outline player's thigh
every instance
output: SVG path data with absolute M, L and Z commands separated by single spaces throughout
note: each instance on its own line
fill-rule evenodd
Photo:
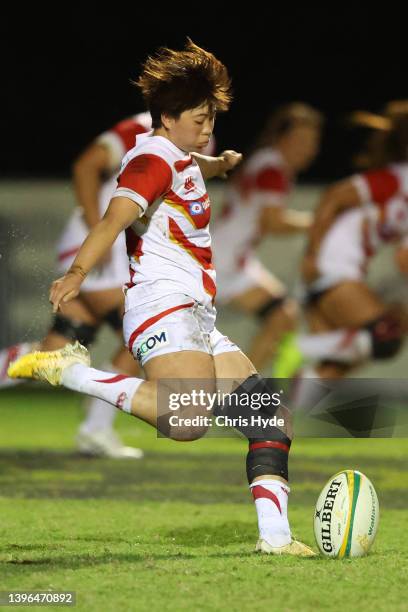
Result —
M 139 365 L 135 360 L 133 356 L 129 351 L 123 344 L 123 335 L 122 331 L 116 333 L 121 344 L 119 348 L 114 354 L 112 358 L 112 363 L 115 367 L 119 371 L 131 376 L 138 377 L 142 377 L 142 371 Z
M 186 350 L 173 353 L 169 353 L 151 358 L 143 367 L 147 380 L 174 379 L 178 380 L 185 379 L 195 380 L 196 379 L 206 379 L 210 381 L 215 381 L 215 367 L 214 358 L 206 352 Z
M 122 289 L 118 287 L 116 288 L 94 291 L 81 292 L 80 296 L 81 300 L 94 315 L 95 317 L 102 318 L 109 313 L 116 309 L 123 314 L 124 302 L 124 297 Z
M 276 286 L 274 291 L 261 286 L 252 287 L 241 293 L 230 300 L 229 305 L 247 314 L 253 314 L 260 310 L 269 302 L 273 299 L 277 299 L 282 298 L 285 292 L 284 287 L 280 282 L 276 280 Z
M 310 332 L 317 334 L 327 332 L 334 330 L 337 327 L 329 321 L 325 317 L 317 305 L 313 305 L 305 308 L 304 312 L 304 316 L 308 326 Z
M 254 366 L 245 354 L 241 350 L 226 352 L 214 356 L 215 376 L 216 374 L 217 381 L 227 379 L 236 381 L 238 383 L 242 382 L 251 376 L 257 373 L 257 372 Z
M 327 292 L 320 298 L 317 306 L 321 317 L 334 327 L 361 327 L 367 323 L 380 317 L 386 312 L 386 307 L 374 292 L 364 283 L 357 281 L 348 281 L 338 285 Z

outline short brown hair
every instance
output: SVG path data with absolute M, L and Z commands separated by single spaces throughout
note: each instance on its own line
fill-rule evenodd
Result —
M 149 57 L 144 64 L 141 75 L 135 84 L 141 89 L 146 105 L 152 116 L 152 127 L 156 128 L 161 126 L 161 115 L 164 113 L 177 119 L 182 112 L 202 105 L 207 103 L 213 111 L 226 111 L 232 99 L 231 84 L 226 67 L 211 53 L 199 47 L 189 39 L 183 51 L 177 51 L 164 47 L 159 49 L 156 54 Z
M 258 146 L 262 146 L 275 145 L 279 139 L 295 127 L 306 125 L 321 130 L 324 120 L 322 113 L 305 103 L 299 102 L 292 102 L 280 107 L 270 115 L 262 132 L 259 139 Z
M 404 162 L 408 161 L 408 100 L 395 100 L 389 102 L 385 107 L 383 115 L 375 115 L 371 113 L 363 112 L 353 113 L 355 118 L 354 123 L 372 130 L 367 139 L 364 150 L 355 156 L 354 160 L 356 165 L 361 168 L 377 168 L 392 163 Z

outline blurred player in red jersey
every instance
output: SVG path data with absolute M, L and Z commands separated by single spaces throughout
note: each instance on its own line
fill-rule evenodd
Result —
M 368 149 L 357 158 L 371 168 L 330 187 L 323 196 L 317 210 L 303 267 L 304 278 L 307 284 L 307 317 L 314 335 L 302 336 L 283 350 L 279 361 L 290 363 L 295 353 L 316 361 L 320 364 L 315 368 L 308 368 L 303 372 L 308 376 L 341 377 L 357 365 L 369 359 L 388 359 L 394 357 L 401 347 L 406 329 L 405 309 L 388 306 L 378 294 L 366 284 L 366 275 L 371 258 L 387 243 L 393 242 L 399 244 L 395 259 L 401 271 L 406 274 L 408 269 L 408 104 L 401 101 L 388 104 L 384 116 L 376 116 L 365 113 L 357 113 L 354 118 L 375 130 L 368 142 Z M 280 373 L 290 375 L 278 365 Z
M 106 323 L 118 334 L 122 345 L 123 286 L 129 279 L 129 265 L 124 234 L 120 234 L 101 264 L 90 273 L 82 285 L 80 295 L 62 308 L 61 312 L 56 314 L 51 329 L 43 341 L 32 343 L 21 343 L 0 351 L 0 389 L 23 381 L 19 379 L 10 379 L 7 375 L 7 368 L 11 361 L 33 350 L 55 350 L 76 339 L 86 346 L 92 344 L 100 328 Z M 57 268 L 60 273 L 67 272 L 89 231 L 100 219 L 106 210 L 116 186 L 122 158 L 134 146 L 137 135 L 151 130 L 151 113 L 144 112 L 123 120 L 101 135 L 78 157 L 73 166 L 73 180 L 79 207 L 73 212 L 57 244 Z M 88 401 L 86 418 L 80 426 L 77 438 L 78 449 L 83 453 L 118 458 L 141 458 L 141 450 L 123 445 L 112 427 L 117 411 L 112 405 L 96 397 Z M 123 346 L 103 366 L 111 371 L 137 375 L 139 370 L 127 348 Z M 214 152 L 216 141 L 212 138 L 204 152 L 209 155 Z
M 297 320 L 297 304 L 287 296 L 285 286 L 259 261 L 254 252 L 260 241 L 269 234 L 284 235 L 307 231 L 313 218 L 310 213 L 288 209 L 287 205 L 297 173 L 308 168 L 318 154 L 321 136 L 322 116 L 318 111 L 303 103 L 291 103 L 274 112 L 268 121 L 255 150 L 233 176 L 228 187 L 224 209 L 213 230 L 213 241 L 217 275 L 217 305 L 228 305 L 258 318 L 260 327 L 250 347 L 248 356 L 258 370 L 262 370 L 274 354 L 277 344 L 286 333 L 295 327 Z
M 216 287 L 209 229 L 211 205 L 203 178 L 223 175 L 240 161 L 241 156 L 231 150 L 216 158 L 197 155 L 207 146 L 213 130 L 216 111 L 226 111 L 231 101 L 230 82 L 225 66 L 211 54 L 190 41 L 181 52 L 163 48 L 155 55 L 147 59 L 138 82 L 152 117 L 153 131 L 137 137 L 136 146 L 124 157 L 116 191 L 102 220 L 92 229 L 67 273 L 52 284 L 50 298 L 55 311 L 78 295 L 88 273 L 107 252 L 121 231 L 126 230 L 131 276 L 125 299 L 124 334 L 128 347 L 143 368 L 146 379 L 126 377 L 90 368 L 88 351 L 79 344 L 53 352 L 34 352 L 19 359 L 9 367 L 11 377 L 29 377 L 44 380 L 104 399 L 126 412 L 145 421 L 175 440 L 186 441 L 197 439 L 207 431 L 208 408 L 204 400 L 197 403 L 192 394 L 198 385 L 200 391 L 215 395 L 221 390 L 233 391 L 238 401 L 233 407 L 235 411 L 251 413 L 252 401 L 242 403 L 241 398 L 259 400 L 260 390 L 273 401 L 269 386 L 238 347 L 216 329 L 214 302 Z M 238 427 L 249 439 L 246 467 L 258 517 L 259 539 L 256 549 L 265 553 L 310 556 L 315 555 L 309 547 L 292 539 L 287 514 L 288 493 L 288 455 L 291 443 L 290 417 L 279 403 L 272 413 L 288 417 L 280 429 L 273 425 L 246 430 Z M 191 389 L 183 410 L 176 415 L 170 411 L 170 395 L 161 406 L 159 391 L 175 390 Z M 227 407 L 222 401 L 216 408 L 222 413 Z M 196 418 L 201 424 L 191 423 Z
M 81 287 L 80 295 L 62 308 L 55 316 L 52 327 L 43 341 L 32 343 L 21 343 L 0 351 L 0 389 L 23 381 L 19 379 L 10 379 L 7 375 L 7 368 L 11 361 L 33 350 L 55 350 L 76 339 L 86 346 L 92 344 L 100 328 L 106 323 L 118 334 L 122 344 L 122 322 L 124 303 L 123 286 L 129 279 L 129 265 L 124 234 L 120 234 L 100 265 L 91 272 Z M 69 269 L 89 231 L 102 217 L 108 206 L 112 194 L 115 190 L 121 162 L 127 151 L 133 148 L 137 135 L 151 130 L 151 113 L 144 112 L 123 120 L 101 135 L 78 157 L 73 166 L 73 176 L 75 191 L 79 207 L 73 212 L 57 244 L 57 270 L 63 274 Z M 87 415 L 78 432 L 77 444 L 80 451 L 87 454 L 124 458 L 141 458 L 141 450 L 123 445 L 112 427 L 117 411 L 112 405 L 97 398 L 92 398 L 87 404 Z M 126 347 L 121 346 L 110 361 L 104 362 L 104 367 L 111 371 L 139 375 L 139 369 Z M 209 155 L 214 152 L 215 142 L 213 137 L 204 152 Z
M 44 340 L 36 343 L 20 343 L 0 352 L 0 388 L 23 381 L 7 378 L 7 368 L 10 361 L 36 348 L 50 350 L 61 348 L 69 342 L 78 340 L 86 346 L 91 344 L 102 325 L 106 323 L 119 335 L 122 346 L 123 287 L 129 276 L 129 265 L 126 253 L 125 236 L 120 234 L 103 261 L 88 277 L 82 286 L 80 295 L 62 308 L 54 317 L 53 324 Z M 115 187 L 121 161 L 126 152 L 134 146 L 136 136 L 151 129 L 151 118 L 149 113 L 141 113 L 119 123 L 98 137 L 76 160 L 73 167 L 73 180 L 79 207 L 73 212 L 57 245 L 58 270 L 62 273 L 68 270 L 88 232 L 103 216 Z M 139 449 L 124 446 L 113 430 L 112 426 L 117 411 L 108 403 L 95 397 L 88 401 L 87 415 L 78 432 L 77 443 L 81 452 L 118 458 L 140 458 L 143 454 Z M 127 349 L 123 345 L 105 365 L 109 370 L 136 375 L 139 370 Z

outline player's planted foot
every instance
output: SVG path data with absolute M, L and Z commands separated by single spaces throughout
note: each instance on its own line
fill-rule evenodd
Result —
M 272 547 L 269 543 L 262 539 L 259 539 L 255 548 L 256 552 L 260 552 L 265 554 L 284 555 L 288 555 L 304 557 L 313 557 L 317 555 L 311 548 L 303 543 L 296 540 L 292 540 L 289 544 L 279 547 Z
M 66 369 L 75 364 L 82 364 L 86 366 L 90 366 L 90 358 L 88 350 L 78 342 L 74 344 L 69 344 L 60 350 L 52 351 L 38 351 L 27 354 L 11 363 L 8 369 L 8 376 L 11 378 L 24 378 L 40 380 L 55 386 L 62 384 L 62 374 Z
M 77 448 L 81 454 L 97 457 L 106 457 L 118 459 L 141 459 L 145 455 L 141 449 L 124 445 L 118 435 L 113 430 L 101 430 L 93 432 L 80 432 L 77 437 Z

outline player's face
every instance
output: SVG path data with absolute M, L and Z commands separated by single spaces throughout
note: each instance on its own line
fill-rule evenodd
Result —
M 215 119 L 215 113 L 209 108 L 207 104 L 184 111 L 177 119 L 171 118 L 166 118 L 166 123 L 167 133 L 170 139 L 181 149 L 188 152 L 196 151 L 200 152 L 207 146 L 213 131 Z
M 286 143 L 286 147 L 290 152 L 291 164 L 296 171 L 300 171 L 306 169 L 313 161 L 319 152 L 321 137 L 320 130 L 311 126 L 296 126 L 285 137 Z

